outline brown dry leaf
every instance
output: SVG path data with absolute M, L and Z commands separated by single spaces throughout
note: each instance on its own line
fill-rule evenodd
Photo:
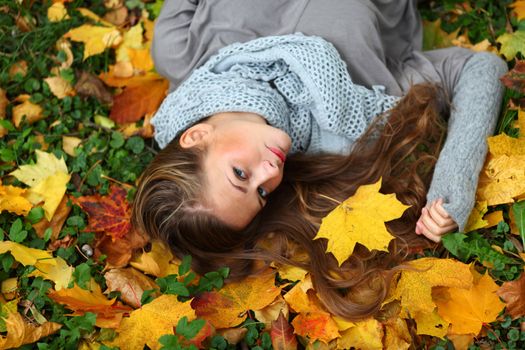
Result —
M 0 213 L 4 210 L 14 213 L 18 215 L 27 215 L 32 208 L 32 204 L 25 198 L 26 189 L 15 187 L 10 185 L 4 186 L 0 184 Z
M 120 298 L 126 303 L 134 308 L 138 308 L 141 307 L 141 299 L 142 295 L 145 290 L 158 289 L 158 287 L 153 280 L 134 268 L 126 268 L 124 269 L 112 269 L 106 272 L 104 276 L 106 280 L 108 291 L 112 292 L 117 291 L 121 292 Z M 153 295 L 156 296 L 158 292 Z
M 17 312 L 16 311 L 12 312 L 8 308 L 2 307 L 3 311 L 8 311 L 8 315 L 5 319 L 5 323 L 7 331 L 7 335 L 0 338 L 0 348 L 4 349 L 17 348 L 25 344 L 30 344 L 35 342 L 42 338 L 54 333 L 61 328 L 62 325 L 54 322 L 47 322 L 37 327 L 25 321 L 24 317 Z
M 146 81 L 142 84 L 137 86 L 129 86 L 124 89 L 122 93 L 114 97 L 114 102 L 110 114 L 110 118 L 118 123 L 135 122 L 139 120 L 147 114 L 154 113 L 158 108 L 166 95 L 169 84 L 167 80 L 163 79 L 161 80 L 154 80 Z
M 177 300 L 177 296 L 173 295 L 162 295 L 141 308 L 131 312 L 130 317 L 122 320 L 121 325 L 117 330 L 118 338 L 106 344 L 112 346 L 118 346 L 122 349 L 131 350 L 143 350 L 145 344 L 153 350 L 161 348 L 158 342 L 159 337 L 165 334 L 173 334 L 173 329 L 177 324 L 180 318 L 186 316 L 190 322 L 195 318 L 195 312 L 191 307 L 189 302 L 182 303 Z
M 102 255 L 106 255 L 106 268 L 118 268 L 126 266 L 128 264 L 132 257 L 134 250 L 144 247 L 147 243 L 148 239 L 137 231 L 132 229 L 128 233 L 127 235 L 120 239 L 114 241 L 110 236 L 100 233 L 96 235 L 94 258 L 97 259 Z
M 410 346 L 412 342 L 412 338 L 409 331 L 405 320 L 397 317 L 384 322 L 385 330 L 384 349 L 389 350 L 407 350 Z
M 495 321 L 498 315 L 505 305 L 500 300 L 496 293 L 498 289 L 497 285 L 487 273 L 477 280 L 471 288 L 459 288 L 455 287 L 445 288 L 439 288 L 438 293 L 446 294 L 448 298 L 442 296 L 436 300 L 439 315 L 444 319 L 452 324 L 449 332 L 452 334 L 479 334 L 483 324 Z
M 389 243 L 394 238 L 387 230 L 385 223 L 401 217 L 404 211 L 409 207 L 398 201 L 395 194 L 383 194 L 379 192 L 382 182 L 381 178 L 376 183 L 360 186 L 354 194 L 334 209 L 323 219 L 318 232 L 314 239 L 324 238 L 328 240 L 326 252 L 334 255 L 340 266 L 352 253 L 357 242 L 371 250 L 375 249 L 387 252 Z
M 257 275 L 248 277 L 241 281 L 225 284 L 223 288 L 218 291 L 206 292 L 193 299 L 191 304 L 195 311 L 198 317 L 206 319 L 216 328 L 227 328 L 236 326 L 246 319 L 248 310 L 259 310 L 270 304 L 280 294 L 281 288 L 274 286 L 275 273 L 271 269 Z
M 225 338 L 225 339 L 229 344 L 234 345 L 238 344 L 240 341 L 244 339 L 246 334 L 248 330 L 245 326 L 240 328 L 232 328 L 222 329 L 217 331 L 218 334 Z
M 43 79 L 48 85 L 50 90 L 57 98 L 62 99 L 67 96 L 74 96 L 75 92 L 73 88 L 69 82 L 60 76 L 53 76 L 55 77 L 50 77 Z
M 525 316 L 525 273 L 522 273 L 519 279 L 512 281 L 503 283 L 503 285 L 499 288 L 497 292 L 498 296 L 504 300 L 506 304 L 506 313 L 510 315 L 514 319 L 520 317 Z
M 71 206 L 67 206 L 68 200 L 68 196 L 64 195 L 57 208 L 50 222 L 45 218 L 34 224 L 33 223 L 33 227 L 40 238 L 44 238 L 45 233 L 46 229 L 51 228 L 52 232 L 50 237 L 50 241 L 53 242 L 57 239 L 60 233 L 61 229 L 71 210 Z
M 106 104 L 111 104 L 113 100 L 113 95 L 100 79 L 96 76 L 92 74 L 85 71 L 82 71 L 75 84 L 74 88 L 79 96 L 86 97 L 94 97 L 98 99 L 101 103 Z
M 293 330 L 287 320 L 289 318 L 282 314 L 284 313 L 279 313 L 278 317 L 271 323 L 271 327 L 270 336 L 272 341 L 272 345 L 274 350 L 293 350 L 297 349 L 297 340 L 293 333 Z
M 121 7 L 114 8 L 110 11 L 106 12 L 106 13 L 103 18 L 107 21 L 118 27 L 122 26 L 126 21 L 128 16 L 128 11 L 127 7 L 123 6 L 119 6 Z
M 0 88 L 0 119 L 4 119 L 6 115 L 6 110 L 8 103 L 9 105 L 9 101 L 7 98 L 5 90 L 4 90 Z
M 69 309 L 73 311 L 72 315 L 76 316 L 83 315 L 87 312 L 94 312 L 97 316 L 96 325 L 103 328 L 118 328 L 120 324 L 123 314 L 129 312 L 131 308 L 120 303 L 116 302 L 116 298 L 112 299 L 108 299 L 102 292 L 99 285 L 92 279 L 88 290 L 83 289 L 75 284 L 73 288 L 65 289 L 58 291 L 52 291 L 47 295 L 56 302 L 64 305 Z
M 31 103 L 29 95 L 19 95 L 14 101 L 23 102 L 13 107 L 12 113 L 12 120 L 15 127 L 18 129 L 23 119 L 30 125 L 44 118 L 42 106 L 41 108 L 38 104 Z
M 62 136 L 62 148 L 66 154 L 71 155 L 69 156 L 75 157 L 76 155 L 76 149 L 78 146 L 82 141 L 81 139 L 77 137 L 67 136 L 63 135 L 65 136 Z
M 383 348 L 382 340 L 384 333 L 382 324 L 373 318 L 370 318 L 363 321 L 356 322 L 356 325 L 341 334 L 341 338 L 338 339 L 337 344 L 338 348 L 349 349 L 352 347 L 359 349 L 376 350 L 382 350 Z
M 130 261 L 130 265 L 143 272 L 158 277 L 162 277 L 174 273 L 178 273 L 178 266 L 170 263 L 174 258 L 170 248 L 162 241 L 156 240 L 151 243 L 151 250 L 148 252 L 143 252 L 134 257 L 132 261 Z
M 18 74 L 24 77 L 26 76 L 28 69 L 28 65 L 26 61 L 25 60 L 21 60 L 21 61 L 16 62 L 10 67 L 9 72 L 9 77 L 12 78 L 16 75 Z

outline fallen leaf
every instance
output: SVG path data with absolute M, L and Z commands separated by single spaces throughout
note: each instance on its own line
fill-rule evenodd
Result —
M 6 115 L 6 110 L 8 103 L 9 105 L 9 101 L 7 98 L 5 90 L 4 90 L 0 88 L 0 119 L 4 119 Z
M 439 48 L 443 48 L 453 46 L 452 42 L 457 36 L 459 32 L 459 29 L 451 33 L 448 33 L 441 29 L 441 19 L 432 22 L 428 21 L 423 21 L 423 46 L 424 50 L 430 50 Z
M 29 99 L 29 95 L 21 95 L 17 97 L 16 101 L 23 102 L 15 106 L 12 111 L 12 120 L 15 127 L 19 128 L 23 120 L 30 125 L 44 118 L 43 111 L 42 107 L 37 104 L 32 103 Z
M 518 20 L 519 21 L 523 19 L 525 19 L 525 1 L 521 0 L 518 0 L 508 6 L 514 9 L 514 13 L 515 13 Z
M 100 17 L 90 10 L 86 8 L 77 8 L 77 12 L 78 10 L 82 15 L 91 19 L 95 22 L 99 22 L 97 23 L 107 27 L 113 27 L 113 26 L 110 22 L 106 21 Z
M 87 214 L 89 219 L 88 224 L 85 231 L 100 232 L 107 234 L 114 240 L 124 237 L 130 230 L 131 226 L 130 222 L 131 208 L 126 198 L 127 194 L 126 190 L 113 184 L 109 190 L 109 194 L 105 196 L 98 194 L 90 196 L 83 196 L 72 199 L 74 203 L 80 206 Z
M 141 307 L 141 299 L 142 295 L 145 290 L 158 289 L 158 287 L 153 280 L 134 268 L 127 268 L 123 269 L 112 269 L 106 272 L 104 276 L 106 280 L 108 291 L 112 292 L 117 291 L 121 292 L 120 298 L 127 304 L 135 308 Z M 158 292 L 153 295 L 157 296 Z
M 384 335 L 383 327 L 380 322 L 372 318 L 363 321 L 357 322 L 355 327 L 353 327 L 341 334 L 341 338 L 338 339 L 337 344 L 339 348 L 346 349 L 353 347 L 358 349 L 379 350 L 383 349 L 382 339 Z
M 176 295 L 162 295 L 141 308 L 131 312 L 130 317 L 122 320 L 120 327 L 116 329 L 118 336 L 115 340 L 105 343 L 110 346 L 117 346 L 122 349 L 131 350 L 143 350 L 145 344 L 153 350 L 161 348 L 158 342 L 159 337 L 165 334 L 173 334 L 173 329 L 177 324 L 180 318 L 186 316 L 190 322 L 195 318 L 195 312 L 191 307 L 189 302 L 179 302 Z
M 522 273 L 520 277 L 514 281 L 504 282 L 497 292 L 498 296 L 504 300 L 506 304 L 506 313 L 510 315 L 514 319 L 520 317 L 525 316 L 525 273 Z
M 343 202 L 323 219 L 319 231 L 314 239 L 324 238 L 328 239 L 327 252 L 332 252 L 340 266 L 352 253 L 356 243 L 360 243 L 370 250 L 374 249 L 388 251 L 388 244 L 394 237 L 386 230 L 385 222 L 399 218 L 408 207 L 397 200 L 395 194 L 380 194 L 381 179 L 376 183 L 359 187 L 354 195 Z
M 134 75 L 130 75 L 130 69 L 133 70 L 132 63 L 128 62 L 124 63 L 117 64 L 110 66 L 108 72 L 103 72 L 99 74 L 99 78 L 107 85 L 111 87 L 140 86 L 138 85 L 152 81 L 162 80 L 163 78 L 156 73 L 152 72 L 147 72 L 146 74 Z
M 165 97 L 169 84 L 167 80 L 161 79 L 163 80 L 153 80 L 145 81 L 143 84 L 135 86 L 129 86 L 124 89 L 122 93 L 114 97 L 114 102 L 110 114 L 111 119 L 112 119 L 118 123 L 133 122 L 137 121 L 147 114 L 154 113 L 158 108 Z
M 90 290 L 81 289 L 76 283 L 72 288 L 49 292 L 48 296 L 56 302 L 64 305 L 74 312 L 70 315 L 79 316 L 83 315 L 87 312 L 92 312 L 97 314 L 96 326 L 107 328 L 118 328 L 120 324 L 123 314 L 128 312 L 132 309 L 116 301 L 117 298 L 109 299 L 102 293 L 99 285 L 92 279 L 89 286 Z
M 448 299 L 442 298 L 436 300 L 439 315 L 451 324 L 451 328 L 449 332 L 452 334 L 479 334 L 483 324 L 495 321 L 498 315 L 506 305 L 501 302 L 497 294 L 498 286 L 486 272 L 471 288 L 464 288 L 450 287 L 445 289 L 449 297 Z
M 137 231 L 132 229 L 128 233 L 127 235 L 120 239 L 114 240 L 108 235 L 101 233 L 96 234 L 94 258 L 97 259 L 102 255 L 106 256 L 106 268 L 117 268 L 126 266 L 130 261 L 133 255 L 134 250 L 143 247 L 148 243 L 148 239 L 142 235 L 140 235 Z
M 496 41 L 501 44 L 500 53 L 502 55 L 506 58 L 507 61 L 510 61 L 516 57 L 517 53 L 525 53 L 525 31 L 521 30 L 518 30 L 512 33 L 505 33 L 499 36 Z
M 78 146 L 82 141 L 81 139 L 77 137 L 67 136 L 63 135 L 62 138 L 62 148 L 66 154 L 71 155 L 69 156 L 75 157 L 76 155 L 76 149 Z
M 20 60 L 11 65 L 10 69 L 9 70 L 9 77 L 12 78 L 16 75 L 20 75 L 21 77 L 25 77 L 27 74 L 28 69 L 28 65 L 26 61 L 24 60 Z
M 37 160 L 36 164 L 32 165 L 22 165 L 16 170 L 9 174 L 31 187 L 28 191 L 28 200 L 37 205 L 42 199 L 44 202 L 43 207 L 47 220 L 51 220 L 66 191 L 66 186 L 69 181 L 70 177 L 68 173 L 67 167 L 63 158 L 58 159 L 54 154 L 36 150 Z
M 122 41 L 122 37 L 118 29 L 112 26 L 110 27 L 96 26 L 89 24 L 84 24 L 79 27 L 69 30 L 63 37 L 79 42 L 83 42 L 85 46 L 84 47 L 83 60 L 87 59 L 88 57 L 102 53 L 107 48 L 118 46 Z
M 294 350 L 298 348 L 297 340 L 293 333 L 293 329 L 287 321 L 287 317 L 284 316 L 282 312 L 281 312 L 276 320 L 272 321 L 271 326 L 270 336 L 272 341 L 272 345 L 274 350 Z
M 487 227 L 488 223 L 483 217 L 488 210 L 486 201 L 476 201 L 475 205 L 471 212 L 466 225 L 464 232 L 470 232 L 482 228 Z
M 74 269 L 73 267 L 68 265 L 66 261 L 60 257 L 53 258 L 54 263 L 50 264 L 45 260 L 36 264 L 35 265 L 36 270 L 35 270 L 29 274 L 30 277 L 39 276 L 45 279 L 53 281 L 55 284 L 55 290 L 60 290 L 64 288 L 67 288 L 71 280 Z
M 70 67 L 72 65 L 74 58 L 71 48 L 71 44 L 69 40 L 62 38 L 60 38 L 56 43 L 56 47 L 57 51 L 62 51 L 66 54 L 66 59 L 61 63 L 60 68 L 62 69 L 66 69 Z
M 288 304 L 280 294 L 272 303 L 262 309 L 254 311 L 255 318 L 260 322 L 264 322 L 266 326 L 265 329 L 271 329 L 271 326 L 274 321 L 277 320 L 280 314 L 284 315 L 287 320 L 289 315 L 289 311 Z
M 148 44 L 144 48 L 136 49 L 128 49 L 128 55 L 131 62 L 134 68 L 140 71 L 144 72 L 148 72 L 154 68 L 154 63 L 152 58 L 150 54 L 150 48 Z
M 60 76 L 53 77 L 49 77 L 43 80 L 48 84 L 50 90 L 57 98 L 62 99 L 67 96 L 73 96 L 75 93 L 73 88 L 69 82 Z
M 439 338 L 443 339 L 448 333 L 449 323 L 445 320 L 437 313 L 436 307 L 432 312 L 420 312 L 416 313 L 413 317 L 415 321 L 417 329 L 417 334 L 424 335 L 428 335 Z
M 300 336 L 305 337 L 311 342 L 318 340 L 324 343 L 328 343 L 340 336 L 338 329 L 330 314 L 314 312 L 315 313 L 305 312 L 297 315 L 292 321 L 292 325 L 294 329 L 294 333 Z
M 498 222 L 504 221 L 503 215 L 503 211 L 499 210 L 500 211 L 495 211 L 485 215 L 484 220 L 488 221 L 487 222 L 487 226 L 485 227 L 489 228 L 495 226 L 496 226 L 500 223 Z
M 64 5 L 62 2 L 55 2 L 48 8 L 47 15 L 49 21 L 52 22 L 58 22 L 70 18 Z
M 178 273 L 178 267 L 176 270 L 170 263 L 174 257 L 168 245 L 162 241 L 158 240 L 154 240 L 151 244 L 151 250 L 148 252 L 143 252 L 135 257 L 130 263 L 131 266 L 145 273 L 158 277 L 164 277 L 173 273 Z
M 227 342 L 232 345 L 235 345 L 242 341 L 245 337 L 248 330 L 247 328 L 243 327 L 239 328 L 230 328 L 218 330 L 217 333 L 223 337 L 224 337 Z
M 15 187 L 10 185 L 4 186 L 0 184 L 0 213 L 4 210 L 14 213 L 18 215 L 27 215 L 32 207 L 32 204 L 26 199 L 24 195 L 26 190 L 21 188 Z
M 42 338 L 54 333 L 61 328 L 60 324 L 52 322 L 47 322 L 37 327 L 25 321 L 24 317 L 18 313 L 15 308 L 14 312 L 9 311 L 6 319 L 4 319 L 8 335 L 0 337 L 0 348 L 4 349 L 17 348 L 25 344 L 30 344 L 35 342 Z M 9 310 L 9 308 L 2 307 L 2 310 Z
M 191 304 L 199 318 L 203 318 L 209 321 L 216 328 L 224 328 L 233 327 L 241 323 L 246 319 L 248 310 L 259 310 L 265 307 L 275 300 L 282 290 L 274 285 L 275 274 L 271 269 L 265 272 L 254 276 L 247 277 L 243 280 L 238 282 L 226 283 L 220 291 L 205 292 L 193 299 Z
M 16 296 L 16 292 L 18 288 L 18 280 L 17 276 L 12 278 L 8 278 L 2 281 L 1 284 L 1 292 L 5 299 L 7 300 L 11 300 L 15 298 Z
M 412 338 L 409 331 L 405 320 L 398 317 L 391 319 L 384 323 L 385 338 L 384 339 L 384 350 L 408 350 L 412 342 Z
M 113 72 L 115 77 L 118 78 L 129 78 L 133 76 L 134 75 L 134 71 L 133 64 L 129 61 L 120 61 L 122 62 L 117 62 L 113 67 Z
M 521 93 L 525 93 L 525 60 L 516 60 L 515 66 L 510 70 L 502 77 L 500 79 L 505 86 L 510 89 L 517 91 Z M 520 128 L 520 133 L 522 130 Z
M 50 238 L 51 243 L 57 239 L 58 239 L 61 229 L 71 210 L 71 206 L 67 206 L 68 200 L 68 196 L 63 196 L 63 197 L 50 221 L 45 218 L 36 223 L 32 225 L 38 237 L 44 238 L 45 233 L 46 229 L 51 228 L 52 232 Z
M 140 49 L 144 47 L 142 43 L 143 39 L 143 29 L 142 24 L 143 23 L 139 22 L 124 33 L 123 40 L 116 50 L 116 61 L 119 62 L 126 61 L 130 61 L 130 58 L 128 54 L 128 49 Z
M 465 334 L 459 335 L 451 334 L 446 337 L 452 342 L 454 346 L 454 350 L 468 350 L 471 344 L 473 343 L 475 336 L 474 334 Z
M 113 101 L 113 97 L 112 93 L 108 90 L 104 84 L 101 79 L 94 75 L 83 70 L 80 75 L 77 79 L 77 83 L 75 84 L 74 88 L 79 96 L 86 97 L 94 97 L 104 104 L 111 104 Z
M 119 130 L 123 135 L 126 139 L 132 136 L 139 136 L 143 138 L 152 138 L 154 134 L 154 130 L 152 125 L 151 120 L 154 114 L 146 114 L 143 121 L 142 126 L 137 126 L 137 123 L 131 123 L 121 124 Z
M 113 10 L 106 12 L 103 19 L 111 23 L 116 26 L 120 26 L 124 24 L 125 23 L 128 16 L 128 11 L 127 7 L 123 6 L 120 6 L 120 7 L 112 9 Z

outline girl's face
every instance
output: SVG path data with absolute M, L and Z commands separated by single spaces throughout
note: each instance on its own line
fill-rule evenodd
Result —
M 266 124 L 265 120 L 258 114 L 232 112 L 216 114 L 197 126 L 202 125 L 201 134 L 195 137 L 205 142 L 206 150 L 203 165 L 206 183 L 204 190 L 205 206 L 213 212 L 218 218 L 235 228 L 240 229 L 246 227 L 265 204 L 268 196 L 281 182 L 283 175 L 283 167 L 286 156 L 291 146 L 291 139 L 284 131 Z M 180 140 L 183 147 L 184 133 Z

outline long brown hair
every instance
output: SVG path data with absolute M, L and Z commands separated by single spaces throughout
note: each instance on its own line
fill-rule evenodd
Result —
M 240 278 L 252 273 L 253 260 L 274 261 L 300 266 L 310 271 L 315 288 L 328 310 L 334 314 L 350 319 L 357 319 L 369 316 L 377 312 L 387 293 L 392 270 L 402 262 L 412 247 L 431 246 L 430 241 L 415 235 L 415 224 L 426 201 L 426 194 L 444 135 L 443 116 L 447 115 L 448 105 L 441 88 L 433 84 L 420 84 L 413 86 L 397 105 L 384 116 L 377 118 L 357 142 L 348 156 L 325 154 L 310 155 L 298 154 L 288 157 L 285 167 L 283 183 L 272 194 L 267 204 L 246 229 L 238 231 L 232 229 L 198 206 L 205 196 L 200 165 L 206 150 L 198 149 L 181 149 L 176 139 L 159 153 L 142 176 L 133 206 L 132 220 L 136 227 L 168 242 L 176 255 L 190 254 L 193 258 L 193 267 L 199 274 L 227 265 L 231 270 L 230 278 Z M 376 182 L 381 176 L 383 193 L 395 193 L 400 201 L 410 206 L 401 218 L 388 223 L 388 229 L 397 238 L 391 242 L 388 253 L 369 250 L 358 244 L 350 258 L 340 267 L 333 256 L 326 253 L 326 239 L 313 240 L 322 218 L 357 190 L 359 186 Z M 306 261 L 296 261 L 291 246 L 305 251 L 310 258 Z M 271 236 L 275 243 L 269 251 L 256 243 Z

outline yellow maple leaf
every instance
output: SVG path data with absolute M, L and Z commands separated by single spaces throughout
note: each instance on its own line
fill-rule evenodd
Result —
M 385 329 L 384 348 L 386 350 L 407 350 L 410 346 L 412 342 L 412 338 L 410 334 L 407 326 L 406 321 L 398 317 L 390 319 L 384 322 Z
M 143 49 L 143 31 L 142 22 L 139 22 L 134 26 L 124 33 L 123 40 L 116 50 L 116 61 L 119 62 L 126 61 L 130 61 L 130 57 L 127 49 Z
M 382 350 L 383 348 L 382 340 L 384 331 L 381 323 L 373 318 L 370 318 L 363 321 L 357 322 L 355 326 L 342 333 L 340 338 L 337 341 L 338 348 L 345 349 L 349 349 L 352 347 L 359 349 L 378 350 Z
M 173 329 L 177 324 L 180 318 L 186 316 L 189 322 L 195 318 L 195 312 L 191 307 L 189 302 L 179 302 L 176 295 L 162 295 L 141 308 L 131 312 L 130 317 L 122 320 L 120 327 L 116 330 L 119 336 L 114 340 L 107 343 L 107 345 L 120 347 L 121 349 L 134 350 L 142 350 L 145 345 L 154 350 L 159 349 L 160 345 L 158 342 L 159 337 L 165 334 L 173 334 Z
M 90 24 L 85 24 L 81 26 L 70 30 L 63 36 L 66 38 L 70 38 L 71 40 L 84 43 L 84 51 L 83 58 L 84 60 L 89 57 L 103 52 L 107 48 L 118 46 L 122 40 L 121 32 L 114 27 L 95 26 Z
M 424 258 L 411 261 L 407 264 L 415 270 L 406 269 L 401 272 L 401 275 L 395 287 L 385 302 L 385 304 L 394 300 L 400 300 L 401 304 L 401 317 L 405 318 L 409 315 L 415 315 L 420 312 L 425 313 L 432 313 L 436 306 L 432 298 L 432 288 L 438 286 L 443 286 L 463 288 L 469 288 L 473 282 L 473 278 L 468 265 L 452 259 Z
M 519 109 L 518 112 L 518 118 L 516 122 L 515 123 L 515 127 L 518 128 L 519 128 L 519 139 L 524 139 L 525 137 L 525 110 L 521 109 Z
M 448 331 L 449 323 L 445 320 L 437 313 L 436 307 L 432 312 L 419 312 L 414 315 L 410 315 L 414 318 L 417 326 L 417 334 L 421 334 L 430 335 L 435 337 L 444 338 Z
M 380 194 L 381 179 L 376 183 L 359 187 L 355 194 L 343 202 L 325 217 L 317 234 L 314 239 L 324 238 L 328 239 L 327 252 L 332 252 L 340 266 L 352 253 L 357 242 L 370 249 L 388 251 L 388 244 L 394 237 L 386 230 L 385 222 L 399 218 L 409 206 L 405 205 L 398 201 L 395 194 Z
M 488 210 L 486 201 L 477 201 L 467 221 L 466 227 L 465 227 L 464 231 L 467 232 L 473 231 L 482 228 L 486 227 L 488 224 L 488 222 L 482 218 Z
M 170 249 L 164 242 L 158 240 L 152 241 L 151 250 L 148 252 L 143 252 L 136 256 L 130 261 L 130 265 L 143 272 L 158 277 L 163 277 L 170 274 L 178 273 L 178 264 L 171 262 L 174 258 L 174 257 Z
M 70 177 L 68 173 L 67 167 L 63 158 L 58 159 L 54 154 L 36 150 L 37 158 L 37 163 L 33 165 L 23 165 L 9 174 L 12 175 L 30 187 L 27 198 L 31 203 L 36 204 L 43 200 L 45 202 L 43 206 L 47 220 L 51 220 L 66 191 L 66 186 L 69 181 Z
M 0 254 L 9 251 L 14 259 L 25 266 L 32 265 L 37 269 L 31 273 L 30 276 L 40 276 L 45 279 L 55 282 L 55 289 L 59 289 L 67 287 L 71 279 L 72 273 L 74 269 L 68 265 L 62 258 L 58 257 L 54 258 L 49 252 L 43 250 L 27 247 L 18 243 L 10 241 L 2 241 L 0 244 Z
M 32 124 L 44 118 L 43 111 L 42 107 L 30 101 L 30 96 L 25 94 L 17 97 L 14 101 L 23 102 L 13 107 L 12 113 L 12 121 L 16 128 L 18 128 L 24 119 L 28 124 Z
M 70 18 L 64 5 L 62 2 L 55 2 L 48 8 L 47 13 L 48 20 L 51 22 L 58 22 Z
M 451 324 L 450 334 L 479 334 L 483 324 L 495 321 L 498 315 L 505 306 L 496 293 L 499 287 L 487 273 L 477 280 L 471 288 L 462 288 L 452 287 L 439 289 L 442 293 L 446 293 L 448 297 L 442 297 L 435 300 L 438 307 L 438 312 L 440 316 Z
M 0 336 L 0 348 L 3 349 L 17 348 L 25 344 L 33 343 L 41 338 L 49 335 L 61 328 L 60 324 L 52 322 L 46 322 L 39 326 L 34 326 L 33 324 L 26 322 L 25 318 L 16 311 L 16 305 L 19 300 L 12 300 L 14 301 L 2 305 L 2 311 L 7 312 L 7 317 L 4 319 L 7 332 L 6 336 Z
M 18 215 L 27 215 L 29 211 L 32 207 L 32 205 L 24 196 L 26 190 L 21 188 L 15 187 L 10 185 L 4 186 L 0 184 L 0 212 L 4 210 L 14 213 Z

